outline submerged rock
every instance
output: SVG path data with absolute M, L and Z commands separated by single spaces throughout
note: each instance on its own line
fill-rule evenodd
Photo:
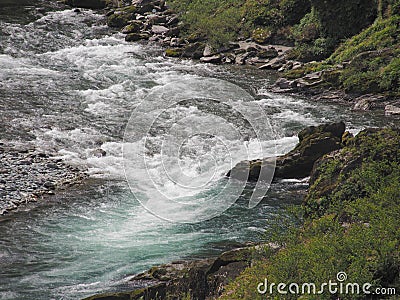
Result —
M 342 148 L 342 136 L 345 131 L 345 124 L 342 122 L 315 126 L 311 126 L 303 130 L 298 134 L 299 142 L 295 148 L 285 155 L 280 156 L 276 159 L 275 178 L 303 178 L 309 176 L 313 168 L 315 162 L 324 155 L 331 152 Z M 274 159 L 268 158 L 263 159 L 248 161 L 244 161 L 236 165 L 233 170 L 229 171 L 227 175 L 229 178 L 233 174 L 243 174 L 243 172 L 249 172 L 248 181 L 255 181 L 259 180 L 261 166 L 272 165 Z

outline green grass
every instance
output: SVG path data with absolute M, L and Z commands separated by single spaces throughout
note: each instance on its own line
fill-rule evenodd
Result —
M 318 286 L 324 282 L 336 279 L 337 272 L 347 272 L 348 282 L 371 283 L 374 287 L 395 287 L 400 290 L 399 272 L 400 268 L 400 131 L 386 129 L 374 133 L 366 132 L 355 138 L 342 150 L 340 155 L 334 155 L 319 166 L 304 207 L 306 214 L 304 225 L 298 229 L 294 229 L 282 239 L 284 247 L 276 253 L 272 253 L 257 261 L 234 281 L 228 285 L 222 299 L 265 299 L 267 295 L 258 295 L 256 286 L 266 278 L 271 282 L 296 283 L 313 282 Z M 360 156 L 361 160 L 353 169 L 340 173 L 347 163 Z M 321 295 L 305 295 L 300 299 L 332 299 L 332 295 L 325 293 Z M 301 295 L 283 295 L 275 294 L 267 299 L 297 299 Z M 366 295 L 340 295 L 340 299 L 364 299 Z M 328 193 L 323 192 L 323 187 L 328 187 Z
M 336 68 L 340 75 L 337 81 L 333 82 L 334 87 L 344 89 L 349 93 L 355 94 L 378 93 L 384 93 L 390 96 L 400 96 L 400 64 L 399 60 L 400 54 L 400 16 L 394 15 L 386 19 L 380 19 L 357 35 L 347 40 L 337 48 L 335 52 L 328 58 L 321 62 L 307 64 L 302 68 L 293 71 L 289 71 L 284 75 L 289 78 L 298 78 L 306 74 L 318 71 Z M 345 65 L 344 69 L 336 67 L 339 65 Z

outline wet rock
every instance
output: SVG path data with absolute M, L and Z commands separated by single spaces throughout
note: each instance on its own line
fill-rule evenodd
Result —
M 196 42 L 194 43 L 188 44 L 188 45 L 184 47 L 182 53 L 182 57 L 197 59 L 200 59 L 203 55 L 203 53 L 205 48 L 205 44 L 201 42 Z
M 399 107 L 392 105 L 386 105 L 385 108 L 385 115 L 400 115 L 400 107 Z
M 182 48 L 168 48 L 167 50 L 166 48 L 165 55 L 168 57 L 181 57 L 183 50 Z
M 151 29 L 151 32 L 155 34 L 160 34 L 158 35 L 166 34 L 169 30 L 170 29 L 164 26 L 157 25 L 153 25 Z
M 299 142 L 295 148 L 286 155 L 280 156 L 276 159 L 275 178 L 303 178 L 309 176 L 315 162 L 324 155 L 331 152 L 342 148 L 342 136 L 345 130 L 345 124 L 342 122 L 315 126 L 311 126 L 303 130 L 298 134 Z M 243 172 L 249 172 L 248 181 L 258 181 L 262 166 L 273 164 L 271 157 L 252 161 L 243 161 L 234 167 L 235 174 L 243 175 Z M 230 170 L 227 175 L 229 177 L 232 175 Z
M 129 42 L 133 42 L 141 40 L 148 40 L 150 37 L 150 35 L 145 33 L 131 33 L 125 36 L 125 41 Z
M 90 154 L 91 156 L 100 157 L 105 157 L 107 154 L 105 150 L 101 149 L 95 149 L 97 150 L 93 150 Z
M 126 26 L 122 29 L 122 33 L 126 34 L 133 33 L 138 33 L 141 29 L 143 26 L 143 22 L 135 20 L 136 21 L 132 21 Z
M 359 99 L 355 104 L 353 108 L 355 110 L 369 110 L 371 109 L 373 105 L 370 100 L 366 99 Z
M 218 64 L 222 62 L 222 56 L 218 54 L 218 55 L 211 56 L 207 57 L 204 57 L 200 58 L 200 61 L 206 63 Z
M 270 247 L 267 245 L 255 246 L 240 248 L 225 252 L 216 258 L 190 261 L 178 261 L 167 264 L 154 267 L 143 273 L 135 275 L 129 283 L 139 288 L 126 292 L 96 295 L 83 300 L 116 299 L 128 299 L 132 300 L 141 299 L 182 299 L 189 296 L 192 299 L 214 299 L 221 295 L 224 289 L 224 286 L 235 278 L 247 267 L 251 264 L 252 257 L 260 251 L 264 251 L 265 247 Z
M 131 22 L 129 21 L 135 20 L 136 13 L 138 12 L 136 6 L 133 5 L 115 10 L 114 13 L 107 17 L 107 25 L 110 27 L 121 28 L 126 26 Z
M 291 89 L 296 87 L 296 82 L 294 80 L 290 80 L 282 77 L 282 78 L 277 79 L 276 83 L 275 81 L 275 86 L 279 87 L 278 88 L 286 90 Z

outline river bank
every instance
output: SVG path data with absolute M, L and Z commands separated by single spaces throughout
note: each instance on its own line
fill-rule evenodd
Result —
M 87 176 L 85 171 L 67 164 L 53 154 L 45 153 L 37 150 L 33 147 L 29 147 L 22 145 L 12 147 L 0 143 L 0 215 L 5 215 L 18 209 L 19 206 L 32 202 L 42 201 L 46 197 L 50 196 L 73 185 L 81 183 Z
M 330 50 L 331 56 L 323 61 L 318 54 L 306 60 L 296 60 L 294 54 L 299 51 L 299 46 L 295 46 L 289 35 L 279 38 L 279 34 L 268 34 L 261 29 L 255 29 L 250 38 L 231 39 L 228 43 L 217 46 L 211 37 L 189 29 L 193 24 L 187 24 L 185 11 L 176 11 L 167 6 L 164 1 L 136 1 L 129 5 L 111 3 L 106 13 L 108 26 L 120 30 L 125 34 L 126 41 L 135 42 L 143 40 L 157 43 L 166 49 L 164 54 L 170 57 L 196 59 L 203 63 L 249 65 L 260 69 L 277 71 L 280 77 L 271 88 L 271 92 L 305 96 L 316 101 L 324 101 L 348 106 L 353 109 L 363 111 L 380 110 L 389 116 L 398 116 L 400 112 L 400 101 L 397 93 L 398 79 L 395 63 L 397 44 L 390 37 L 398 33 L 399 28 L 394 9 L 393 16 L 380 19 L 360 33 L 353 36 L 335 50 Z M 381 60 L 393 63 L 393 72 L 388 66 L 388 75 L 382 74 L 368 79 L 363 72 L 366 61 L 362 62 L 362 58 L 366 60 Z M 219 30 L 229 30 L 225 26 L 229 26 L 229 20 L 226 24 Z M 71 3 L 75 6 L 83 5 L 78 1 Z M 373 43 L 376 38 L 382 39 L 378 44 Z M 172 1 L 173 6 L 179 10 L 179 5 Z M 93 7 L 98 7 L 98 1 L 93 1 Z M 361 77 L 365 77 L 366 82 L 362 83 Z M 364 44 L 359 46 L 359 43 L 363 38 Z M 383 79 L 388 78 L 386 82 L 378 82 Z M 302 30 L 310 30 L 306 25 Z M 192 13 L 189 6 L 187 14 Z M 275 41 L 282 44 L 270 44 Z M 118 9 L 112 6 L 123 6 Z M 389 33 L 385 28 L 391 28 Z M 371 69 L 370 73 L 377 72 Z M 84 7 L 89 5 L 86 1 Z M 108 6 L 105 2 L 103 7 Z
M 249 209 L 248 202 L 252 189 L 252 185 L 236 203 L 219 217 L 197 224 L 172 224 L 156 218 L 139 205 L 123 177 L 122 156 L 124 129 L 133 109 L 143 101 L 153 101 L 144 97 L 156 89 L 167 89 L 186 79 L 188 89 L 200 89 L 199 80 L 214 82 L 216 78 L 237 84 L 252 93 L 252 103 L 260 105 L 277 133 L 275 150 L 268 139 L 262 140 L 263 145 L 272 153 L 285 154 L 297 143 L 299 130 L 308 126 L 345 119 L 351 132 L 355 133 L 367 126 L 383 126 L 391 120 L 378 113 L 359 114 L 343 107 L 308 101 L 304 98 L 272 93 L 265 88 L 273 81 L 263 70 L 245 66 L 204 64 L 194 60 L 170 59 L 162 56 L 162 48 L 156 43 L 136 43 L 126 42 L 123 35 L 108 28 L 102 15 L 87 9 L 73 9 L 58 5 L 50 9 L 44 9 L 49 1 L 24 0 L 25 6 L 16 13 L 13 7 L 16 1 L 10 1 L 10 10 L 0 9 L 1 17 L 0 27 L 4 37 L 1 42 L 1 94 L 2 142 L 9 146 L 16 141 L 33 143 L 39 153 L 53 153 L 66 163 L 86 169 L 90 178 L 99 178 L 55 194 L 44 206 L 32 205 L 33 209 L 3 218 L 0 224 L 0 296 L 6 299 L 76 299 L 102 292 L 121 290 L 127 275 L 141 272 L 151 267 L 182 259 L 216 257 L 222 252 L 249 241 L 271 240 L 264 230 L 287 215 L 284 208 L 302 202 L 297 192 L 305 190 L 306 182 L 299 180 L 283 180 L 273 184 L 265 199 L 256 207 Z M 202 128 L 207 126 L 215 111 L 200 111 L 187 106 L 178 106 L 163 114 L 162 124 L 176 122 L 173 116 L 179 116 L 198 121 Z M 185 172 L 196 173 L 195 179 L 204 179 L 201 170 L 209 166 L 203 163 L 199 170 L 197 157 L 204 157 L 204 141 L 190 140 L 194 151 L 184 153 Z M 216 175 L 218 182 L 225 183 L 224 173 L 231 167 L 231 160 L 222 160 L 225 152 L 215 147 L 214 141 L 205 135 L 207 148 L 218 160 L 222 171 Z M 231 147 L 234 164 L 247 156 L 238 147 L 248 141 L 248 128 L 238 127 L 245 132 L 243 137 L 225 140 Z M 157 174 L 164 168 L 157 160 L 157 149 L 151 149 L 148 159 L 153 159 L 152 169 Z M 149 183 L 141 177 L 147 169 L 136 166 L 135 172 L 139 189 Z M 153 132 L 155 141 L 170 138 L 162 125 Z M 218 114 L 233 122 L 230 111 L 219 109 Z M 251 159 L 261 157 L 250 142 Z M 162 188 L 168 192 L 176 190 L 165 184 Z M 233 101 L 233 109 L 240 107 L 240 101 Z M 196 201 L 200 200 L 191 193 L 188 200 Z M 211 187 L 211 193 L 220 193 L 218 188 Z M 221 82 L 221 89 L 233 85 Z M 154 99 L 156 105 L 161 100 Z

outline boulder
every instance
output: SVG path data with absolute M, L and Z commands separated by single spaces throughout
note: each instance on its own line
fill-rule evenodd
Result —
M 315 126 L 311 126 L 303 130 L 298 134 L 299 142 L 295 148 L 285 155 L 276 158 L 275 178 L 303 178 L 309 176 L 313 168 L 314 163 L 323 156 L 331 152 L 342 148 L 342 136 L 345 131 L 345 124 L 342 122 Z M 261 167 L 265 165 L 270 165 L 274 162 L 272 158 L 265 158 L 263 159 L 248 161 L 244 161 L 236 165 L 234 168 L 236 174 L 243 174 L 243 172 L 249 172 L 248 181 L 258 181 Z M 230 177 L 231 171 L 226 175 Z
M 151 29 L 151 32 L 155 34 L 159 34 L 160 35 L 165 34 L 170 30 L 167 27 L 159 25 L 153 25 Z
M 274 58 L 278 56 L 278 51 L 273 47 L 270 47 L 266 48 L 262 48 L 258 50 L 257 55 L 260 58 L 264 58 L 262 59 L 269 58 Z
M 114 13 L 110 14 L 107 19 L 107 25 L 110 27 L 121 28 L 126 26 L 129 24 L 131 20 L 135 20 L 136 15 L 137 11 L 136 6 L 132 5 L 133 6 L 129 6 L 119 9 L 115 10 Z
M 164 24 L 167 22 L 167 18 L 168 17 L 157 14 L 150 14 L 152 15 L 148 15 L 147 18 L 148 22 L 153 25 Z
M 128 42 L 133 42 L 141 40 L 148 40 L 150 37 L 150 35 L 146 33 L 131 33 L 125 36 L 125 40 Z
M 259 69 L 264 69 L 277 70 L 282 67 L 282 66 L 286 64 L 286 60 L 283 56 L 279 56 L 272 59 L 266 64 L 259 67 Z
M 203 53 L 205 48 L 205 44 L 201 42 L 197 42 L 189 44 L 183 48 L 182 57 L 197 59 L 200 59 L 202 56 L 203 58 Z
M 181 57 L 183 50 L 182 48 L 169 48 L 165 50 L 165 55 L 168 57 Z
M 400 115 L 400 107 L 399 107 L 392 105 L 386 105 L 385 108 L 385 115 Z
M 200 61 L 206 63 L 218 64 L 221 63 L 222 59 L 222 56 L 218 54 L 218 55 L 211 56 L 205 57 L 200 58 Z
M 138 33 L 141 29 L 143 26 L 143 22 L 135 20 L 136 21 L 132 21 L 122 29 L 122 33 L 126 34 L 133 33 Z

